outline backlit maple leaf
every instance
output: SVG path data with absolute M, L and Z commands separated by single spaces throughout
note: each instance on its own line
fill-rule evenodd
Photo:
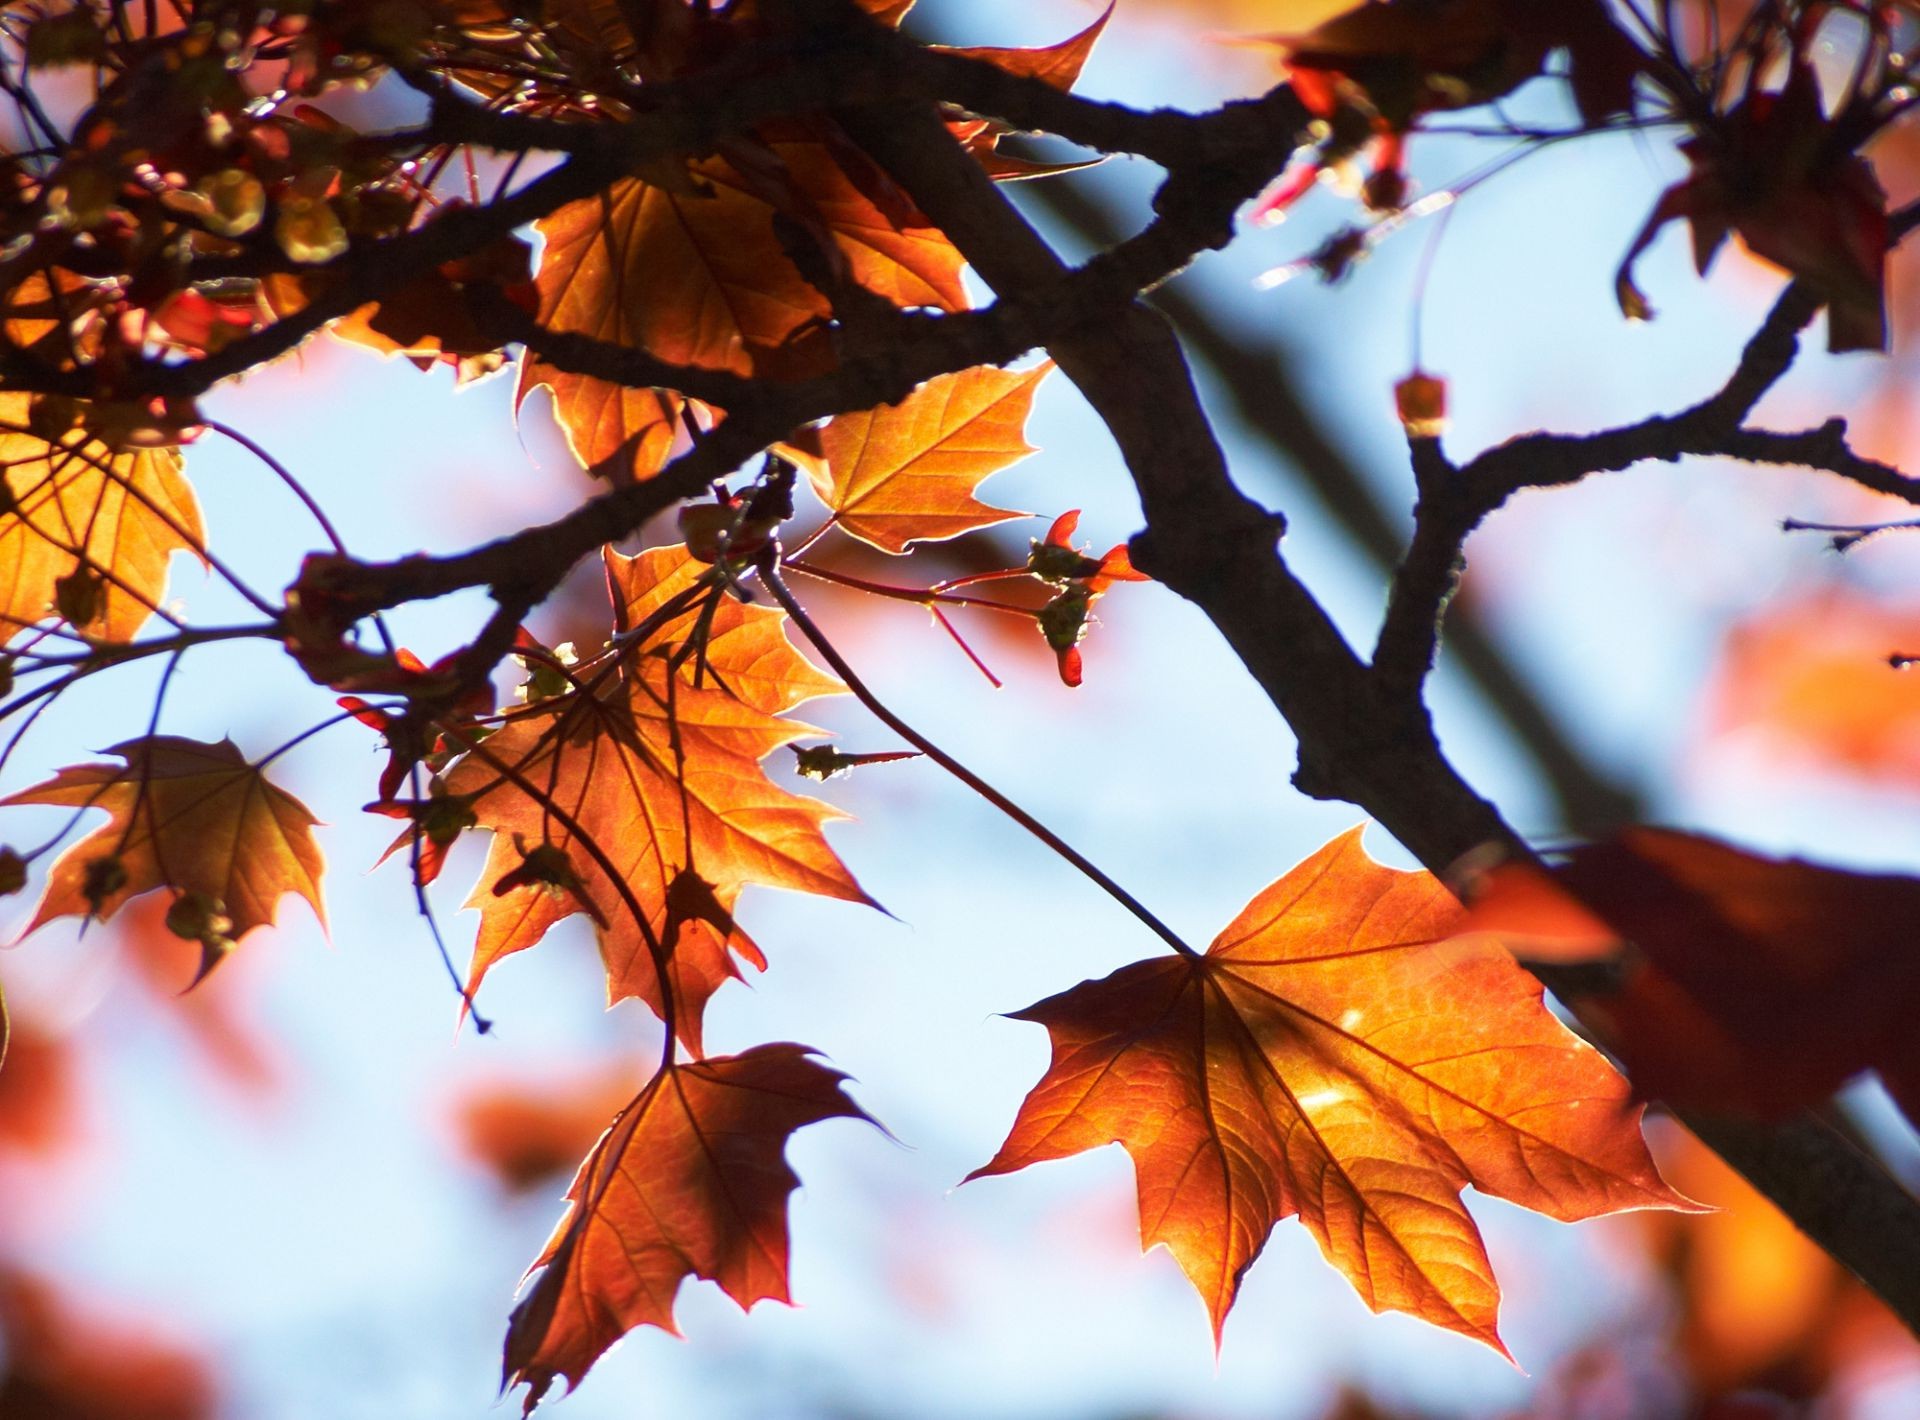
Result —
M 161 734 L 110 748 L 125 764 L 90 764 L 63 769 L 51 780 L 7 798 L 5 805 L 48 805 L 106 810 L 111 821 L 66 850 L 53 866 L 29 932 L 60 916 L 109 918 L 130 898 L 163 886 L 176 891 L 176 902 L 195 897 L 227 924 L 217 936 L 231 944 L 251 930 L 274 922 L 279 899 L 289 891 L 303 897 L 325 924 L 319 885 L 324 863 L 311 831 L 316 820 L 298 800 L 272 784 L 228 739 L 212 744 Z
M 813 485 L 841 528 L 884 551 L 903 554 L 914 541 L 945 539 L 1024 515 L 982 504 L 973 494 L 981 480 L 1035 451 L 1023 434 L 1037 386 L 1052 367 L 1050 362 L 1019 373 L 984 366 L 927 381 L 899 404 L 837 416 L 821 432 L 827 467 L 809 471 Z
M 142 449 L 116 454 L 75 427 L 56 445 L 28 430 L 30 395 L 0 391 L 0 471 L 7 495 L 0 507 L 0 640 L 48 616 L 56 601 L 58 582 L 79 570 L 100 578 L 88 615 L 75 628 L 103 641 L 130 641 L 165 598 L 168 563 L 174 551 L 200 552 L 205 537 L 197 504 L 181 473 L 182 460 L 176 449 Z
M 788 1300 L 786 1203 L 798 1180 L 784 1160 L 787 1138 L 795 1129 L 831 1118 L 868 1118 L 842 1091 L 843 1075 L 813 1061 L 806 1046 L 782 1043 L 759 1046 L 739 1055 L 670 1066 L 655 1077 L 613 1122 L 569 1189 L 570 1212 L 534 1266 L 543 1271 L 512 1313 L 505 1346 L 505 1385 L 529 1384 L 524 1410 L 529 1413 L 559 1376 L 573 1389 L 596 1359 L 626 1332 L 651 1324 L 676 1334 L 672 1303 L 688 1275 L 715 1281 L 744 1309 L 763 1299 Z
M 1037 79 L 1063 91 L 1071 91 L 1115 9 L 1111 2 L 1094 21 L 1077 33 L 1052 45 L 1030 48 L 929 46 L 934 50 L 951 53 L 991 64 L 1018 77 Z M 1094 165 L 1099 159 L 1049 164 L 998 152 L 999 141 L 1013 130 L 990 119 L 964 118 L 950 124 L 950 130 L 996 180 L 1006 181 L 1054 175 Z
M 887 176 L 825 119 L 769 125 L 762 136 L 728 141 L 720 155 L 691 163 L 669 183 L 625 178 L 601 194 L 570 204 L 536 225 L 547 242 L 537 279 L 541 324 L 646 351 L 669 362 L 775 377 L 816 372 L 832 359 L 822 337 L 831 305 L 788 256 L 776 226 L 776 215 L 797 223 L 829 246 L 854 281 L 902 306 L 964 307 L 960 255 L 913 207 Z M 521 394 L 542 383 L 553 388 L 556 414 L 581 462 L 594 467 L 631 443 L 632 475 L 642 479 L 657 471 L 676 435 L 682 400 L 673 392 L 618 389 L 529 360 L 521 375 Z
M 759 765 L 763 755 L 816 731 L 779 713 L 838 687 L 786 642 L 782 613 L 719 596 L 712 604 L 703 653 L 670 670 L 663 653 L 683 643 L 699 614 L 690 610 L 660 626 L 595 693 L 578 692 L 555 701 L 550 713 L 521 716 L 481 744 L 446 777 L 449 795 L 471 795 L 479 824 L 497 834 L 481 879 L 468 903 L 483 913 L 468 984 L 471 991 L 500 957 L 535 945 L 556 922 L 583 910 L 596 918 L 611 1001 L 636 995 L 662 1013 L 668 1002 L 655 961 L 655 943 L 668 957 L 676 1030 L 697 1052 L 702 1004 L 736 969 L 728 947 L 761 969 L 765 959 L 744 935 L 725 926 L 741 888 L 751 883 L 868 901 L 820 832 L 838 811 L 773 785 Z M 635 629 L 705 572 L 679 547 L 607 559 L 621 630 Z M 533 882 L 495 891 L 537 845 L 562 852 L 579 893 Z M 675 886 L 711 897 L 703 915 L 673 909 Z M 618 875 L 617 884 L 585 839 L 599 848 Z M 647 918 L 644 930 L 627 902 L 628 892 Z
M 1661 1182 L 1642 1141 L 1626 1081 L 1542 1007 L 1540 986 L 1491 942 L 1448 939 L 1461 922 L 1461 908 L 1433 876 L 1385 869 L 1364 854 L 1358 828 L 1328 845 L 1256 897 L 1201 957 L 1143 961 L 1016 1014 L 1049 1027 L 1053 1064 L 1026 1100 L 1002 1150 L 972 1177 L 1007 1172 L 1119 1141 L 1135 1159 L 1144 1245 L 1165 1244 L 1205 1299 L 1217 1334 L 1243 1277 L 1277 1222 L 1296 1213 L 1373 1310 L 1400 1310 L 1505 1350 L 1495 1331 L 1498 1291 L 1478 1230 L 1458 1197 L 1466 1185 L 1567 1221 L 1632 1208 L 1689 1206 Z

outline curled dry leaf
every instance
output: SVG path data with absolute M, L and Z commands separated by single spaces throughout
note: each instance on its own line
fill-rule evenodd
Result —
M 1547 872 L 1520 863 L 1494 870 L 1475 902 L 1472 924 L 1514 939 L 1613 936 L 1628 943 L 1618 990 L 1583 999 L 1582 1013 L 1625 1064 L 1643 1094 L 1705 1109 L 1777 1117 L 1822 1101 L 1847 1078 L 1876 1069 L 1912 1120 L 1920 1115 L 1920 955 L 1912 947 L 1920 928 L 1920 878 L 1852 872 L 1795 859 L 1770 859 L 1709 838 L 1668 830 L 1635 827 L 1607 841 L 1571 849 Z M 1604 925 L 1583 934 L 1580 919 Z
M 0 391 L 0 473 L 7 497 L 0 501 L 0 640 L 46 617 L 55 604 L 62 580 L 80 570 L 97 579 L 97 590 L 74 623 L 86 635 L 114 643 L 131 640 L 165 598 L 168 564 L 174 551 L 201 552 L 205 536 L 196 500 L 181 474 L 182 458 L 175 449 L 142 449 L 116 453 L 75 427 L 53 443 L 30 431 L 30 395 Z
M 826 468 L 808 470 L 816 491 L 844 530 L 883 551 L 901 555 L 916 541 L 942 540 L 1026 515 L 982 504 L 973 494 L 982 480 L 1035 451 L 1023 436 L 1035 392 L 1053 364 L 1047 362 L 1021 373 L 981 367 L 927 381 L 899 404 L 838 416 L 821 431 Z
M 325 925 L 319 884 L 325 863 L 311 831 L 316 821 L 300 802 L 274 785 L 228 740 L 206 743 L 173 736 L 153 736 L 112 747 L 125 764 L 90 764 L 63 769 L 51 780 L 9 797 L 5 805 L 48 805 L 106 810 L 110 822 L 67 849 L 56 862 L 28 932 L 59 916 L 109 918 L 130 898 L 163 886 L 181 895 L 201 894 L 229 922 L 222 936 L 233 941 L 274 920 L 279 899 L 289 891 L 303 897 Z M 102 873 L 102 865 L 117 865 L 117 872 Z
M 570 1211 L 534 1267 L 541 1273 L 513 1311 L 505 1343 L 504 1385 L 528 1384 L 524 1411 L 529 1414 L 558 1376 L 571 1388 L 616 1340 L 637 1326 L 652 1325 L 677 1334 L 672 1305 L 680 1285 L 688 1275 L 714 1281 L 744 1309 L 767 1298 L 788 1301 L 786 1199 L 799 1182 L 783 1158 L 789 1134 L 829 1118 L 868 1118 L 842 1091 L 844 1076 L 816 1062 L 806 1046 L 782 1043 L 759 1046 L 739 1055 L 668 1066 L 620 1113 L 579 1171 L 569 1192 Z
M 1296 1213 L 1372 1310 L 1400 1310 L 1506 1351 L 1495 1330 L 1499 1292 L 1477 1228 L 1458 1196 L 1466 1185 L 1566 1221 L 1641 1207 L 1690 1207 L 1662 1182 L 1647 1152 L 1626 1081 L 1543 1008 L 1540 986 L 1493 943 L 1452 939 L 1464 913 L 1432 875 L 1388 870 L 1366 856 L 1357 829 L 1332 842 L 1256 897 L 1201 957 L 1143 961 L 1016 1014 L 1049 1028 L 1053 1064 L 1026 1100 L 1001 1152 L 971 1177 L 1004 1173 L 1119 1141 L 1135 1160 L 1144 1245 L 1166 1245 L 1205 1299 L 1217 1335 L 1245 1274 L 1277 1222 Z
M 705 881 L 722 913 L 730 913 L 741 889 L 751 882 L 860 902 L 868 900 L 820 832 L 838 811 L 773 785 L 759 764 L 766 753 L 818 732 L 781 714 L 804 700 L 840 690 L 786 641 L 781 612 L 743 605 L 718 592 L 705 632 L 704 652 L 669 670 L 665 655 L 693 634 L 699 614 L 691 609 L 657 629 L 594 694 L 576 693 L 555 700 L 549 713 L 520 716 L 478 746 L 446 776 L 449 795 L 468 795 L 479 825 L 496 833 L 485 871 L 468 903 L 483 913 L 468 984 L 475 991 L 498 958 L 536 944 L 556 922 L 587 908 L 607 925 L 598 933 L 611 1001 L 635 995 L 662 1013 L 668 998 L 653 953 L 669 936 L 669 891 L 684 869 Z M 736 969 L 733 953 L 764 969 L 765 960 L 743 935 L 677 916 L 668 969 L 678 1034 L 697 1053 L 703 1003 Z M 707 571 L 678 547 L 606 559 L 621 631 L 639 626 Z M 561 853 L 586 899 L 528 884 L 496 896 L 492 888 L 523 862 L 525 849 L 550 845 Z M 535 787 L 607 856 L 620 876 L 617 885 L 594 853 L 528 786 Z M 644 929 L 627 903 L 628 892 L 646 916 Z

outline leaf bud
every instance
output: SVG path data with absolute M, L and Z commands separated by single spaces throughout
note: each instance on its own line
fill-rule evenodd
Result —
M 129 879 L 124 863 L 118 856 L 106 856 L 90 860 L 83 866 L 81 892 L 89 905 L 91 916 L 100 917 L 106 904 L 126 887 Z
M 420 814 L 420 828 L 430 842 L 442 847 L 449 845 L 466 829 L 477 825 L 478 819 L 469 796 L 448 796 L 441 790 L 430 795 L 430 801 Z
M 329 261 L 345 252 L 350 244 L 347 231 L 329 202 L 325 198 L 296 193 L 282 199 L 275 227 L 275 238 L 290 260 L 305 264 L 317 264 Z
M 104 579 L 92 568 L 82 565 L 56 580 L 54 603 L 58 614 L 76 628 L 85 626 L 95 621 L 102 611 L 105 586 Z
M 230 937 L 234 925 L 222 899 L 198 890 L 183 893 L 172 902 L 165 917 L 165 925 L 172 934 L 183 939 L 205 943 Z
M 790 746 L 796 758 L 795 773 L 820 783 L 851 770 L 852 760 L 828 744 L 801 747 Z
M 112 211 L 119 186 L 118 176 L 100 167 L 76 165 L 66 172 L 62 180 L 49 190 L 47 196 L 47 211 L 57 225 L 74 230 L 89 230 L 104 223 Z
M 1388 213 L 1400 211 L 1405 204 L 1407 182 L 1404 174 L 1396 168 L 1381 168 L 1371 173 L 1362 184 L 1361 193 L 1363 203 L 1370 211 Z
M 531 704 L 565 695 L 573 686 L 572 680 L 561 668 L 542 658 L 527 656 L 521 658 L 529 676 L 521 688 L 523 702 Z
M 1445 430 L 1447 414 L 1447 388 L 1445 380 L 1417 370 L 1396 384 L 1394 392 L 1398 414 L 1410 439 L 1437 439 Z
M 1059 652 L 1070 650 L 1085 636 L 1092 596 L 1083 585 L 1075 584 L 1063 591 L 1037 613 L 1038 625 L 1049 646 Z
M 1098 575 L 1102 565 L 1071 546 L 1035 539 L 1031 543 L 1027 566 L 1028 572 L 1039 580 L 1058 586 L 1063 586 L 1071 581 Z
M 207 200 L 208 209 L 202 220 L 210 230 L 224 237 L 239 237 L 257 228 L 265 216 L 266 204 L 265 189 L 258 179 L 243 169 L 225 168 L 209 175 L 197 185 L 197 192 Z

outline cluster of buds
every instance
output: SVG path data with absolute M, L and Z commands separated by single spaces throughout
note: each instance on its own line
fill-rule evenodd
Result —
M 1054 521 L 1044 540 L 1033 540 L 1026 568 L 1030 575 L 1056 589 L 1054 597 L 1037 613 L 1038 625 L 1049 646 L 1055 651 L 1062 681 L 1071 688 L 1081 685 L 1084 676 L 1079 644 L 1090 630 L 1092 605 L 1116 582 L 1151 580 L 1132 567 L 1126 546 L 1120 543 L 1096 560 L 1074 546 L 1071 539 L 1078 526 L 1080 509 L 1064 513 Z

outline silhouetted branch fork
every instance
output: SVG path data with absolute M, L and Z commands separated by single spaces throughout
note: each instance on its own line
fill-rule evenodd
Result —
M 1372 658 L 1377 672 L 1400 688 L 1417 688 L 1433 665 L 1447 602 L 1457 585 L 1466 539 L 1518 491 L 1569 486 L 1596 474 L 1622 471 L 1647 461 L 1676 462 L 1685 457 L 1725 457 L 1757 464 L 1795 466 L 1827 472 L 1874 491 L 1920 506 L 1920 480 L 1892 466 L 1854 453 L 1847 441 L 1845 420 L 1836 419 L 1811 430 L 1790 432 L 1755 429 L 1743 423 L 1760 400 L 1789 369 L 1799 350 L 1799 337 L 1819 309 L 1819 298 L 1800 281 L 1788 286 L 1748 344 L 1732 375 L 1717 393 L 1680 412 L 1588 434 L 1532 433 L 1502 443 L 1457 466 L 1447 459 L 1437 439 L 1410 440 L 1418 490 L 1413 537 L 1392 581 L 1388 608 Z

